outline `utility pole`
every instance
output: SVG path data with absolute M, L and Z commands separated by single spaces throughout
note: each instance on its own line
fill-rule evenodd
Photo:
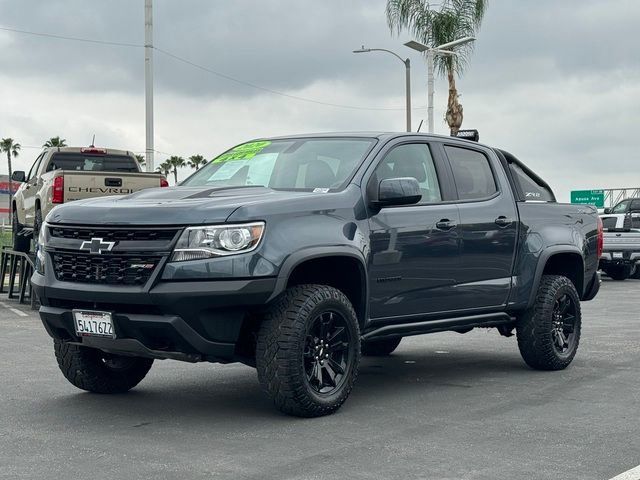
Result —
M 153 25 L 152 0 L 145 0 L 145 121 L 146 143 L 146 151 L 145 160 L 147 172 L 154 172 L 154 135 L 153 112 Z

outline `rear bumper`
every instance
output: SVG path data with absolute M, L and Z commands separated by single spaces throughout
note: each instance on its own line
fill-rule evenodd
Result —
M 275 288 L 276 278 L 242 280 L 183 282 L 161 282 L 149 290 L 126 287 L 101 286 L 62 282 L 45 283 L 45 278 L 37 273 L 32 276 L 32 285 L 41 302 L 40 317 L 49 335 L 56 339 L 95 348 L 114 353 L 155 358 L 167 358 L 194 362 L 199 361 L 229 362 L 240 360 L 237 345 L 243 324 L 249 313 L 257 310 L 268 302 Z M 72 309 L 102 310 L 112 312 L 116 339 L 76 336 Z
M 640 252 L 628 251 L 622 251 L 609 251 L 603 252 L 600 258 L 600 266 L 613 265 L 634 265 L 640 263 Z

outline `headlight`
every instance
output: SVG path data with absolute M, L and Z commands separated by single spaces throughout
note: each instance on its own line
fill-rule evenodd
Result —
M 35 248 L 36 257 L 35 266 L 36 271 L 42 275 L 44 275 L 45 259 L 45 253 L 44 249 L 46 241 L 45 231 L 47 227 L 46 222 L 41 225 Z
M 189 227 L 183 232 L 178 241 L 171 258 L 172 262 L 212 258 L 249 252 L 256 249 L 262 237 L 265 226 L 264 222 L 255 222 L 255 223 L 231 225 L 220 225 Z

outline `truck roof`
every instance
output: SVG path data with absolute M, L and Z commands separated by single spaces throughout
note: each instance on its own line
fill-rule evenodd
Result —
M 133 156 L 133 152 L 123 150 L 100 147 L 95 147 L 91 146 L 87 147 L 72 147 L 66 146 L 64 147 L 45 147 L 45 151 L 52 151 L 64 153 L 92 153 L 91 150 L 95 150 L 95 153 L 112 155 L 116 155 Z
M 356 137 L 365 138 L 373 138 L 381 140 L 387 140 L 400 137 L 420 137 L 459 142 L 467 143 L 469 142 L 476 145 L 482 145 L 491 149 L 488 145 L 462 138 L 445 135 L 428 133 L 412 132 L 367 131 L 354 131 L 352 132 L 330 132 L 288 135 L 273 137 L 264 137 L 255 140 L 279 140 L 284 139 L 307 138 L 352 138 Z

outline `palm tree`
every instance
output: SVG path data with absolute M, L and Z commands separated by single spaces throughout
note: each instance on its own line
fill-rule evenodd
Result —
M 170 172 L 171 172 L 173 167 L 172 166 L 168 161 L 166 161 L 162 163 L 155 169 L 159 172 L 166 176 L 168 176 Z
M 67 146 L 66 141 L 66 139 L 62 139 L 58 136 L 54 137 L 52 137 L 43 144 L 43 148 L 50 147 L 65 147 Z
M 168 163 L 172 168 L 174 176 L 175 184 L 179 183 L 178 182 L 177 177 L 177 169 L 185 166 L 186 164 L 185 159 L 179 156 L 171 156 L 167 161 Z
M 135 158 L 140 167 L 146 165 L 145 157 L 143 155 L 139 154 L 135 154 Z
M 12 178 L 12 157 L 18 157 L 21 146 L 20 144 L 15 142 L 12 138 L 3 138 L 0 142 L 0 152 L 6 152 L 7 156 L 8 165 L 9 185 L 9 212 L 13 211 L 12 210 L 12 199 L 13 193 Z
M 191 168 L 195 168 L 195 170 L 199 170 L 200 166 L 202 166 L 207 163 L 207 160 L 201 155 L 193 155 L 188 158 L 187 165 Z
M 430 46 L 435 46 L 450 42 L 466 36 L 474 36 L 479 29 L 488 5 L 488 0 L 442 0 L 434 6 L 438 6 L 438 10 L 432 10 L 429 0 L 387 0 L 386 12 L 388 25 L 393 34 L 399 34 L 404 29 L 409 30 L 418 41 Z M 443 56 L 435 56 L 435 67 L 440 75 L 446 76 L 449 87 L 447 109 L 445 119 L 450 129 L 452 135 L 456 135 L 463 122 L 463 109 L 458 100 L 459 95 L 456 86 L 456 76 L 460 76 L 468 64 L 473 48 L 472 44 L 468 43 L 456 49 L 457 55 Z

